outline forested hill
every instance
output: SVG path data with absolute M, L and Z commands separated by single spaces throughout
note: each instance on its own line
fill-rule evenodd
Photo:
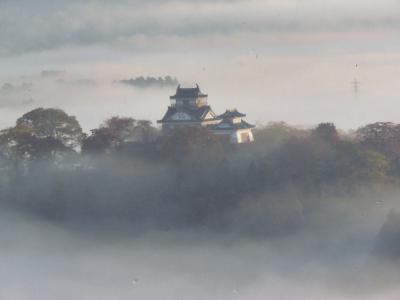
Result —
M 338 131 L 332 123 L 322 123 L 311 129 L 294 128 L 284 123 L 275 123 L 255 129 L 255 143 L 231 146 L 204 128 L 181 128 L 164 137 L 149 121 L 130 118 L 112 117 L 88 134 L 83 132 L 77 119 L 61 110 L 38 108 L 21 116 L 14 127 L 2 130 L 0 136 L 1 187 L 0 191 L 1 205 L 61 223 L 129 224 L 130 228 L 206 228 L 210 230 L 231 231 L 248 234 L 277 235 L 290 233 L 301 229 L 307 222 L 307 218 L 315 212 L 326 199 L 347 199 L 366 189 L 370 191 L 398 183 L 400 174 L 400 125 L 391 123 L 367 124 L 351 134 Z

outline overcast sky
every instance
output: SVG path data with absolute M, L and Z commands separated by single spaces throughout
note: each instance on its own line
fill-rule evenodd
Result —
M 190 1 L 142 0 L 92 1 L 62 0 L 36 1 L 22 0 L 18 1 L 0 0 L 0 85 L 8 82 L 18 86 L 25 82 L 33 83 L 30 90 L 0 91 L 0 107 L 4 113 L 0 127 L 11 125 L 16 116 L 35 106 L 57 106 L 77 115 L 86 129 L 96 126 L 110 114 L 128 115 L 156 120 L 163 114 L 173 89 L 142 91 L 116 85 L 112 81 L 138 76 L 176 76 L 183 83 L 190 84 L 197 82 L 209 96 L 210 103 L 218 114 L 226 108 L 236 107 L 247 114 L 250 122 L 284 121 L 308 126 L 323 121 L 334 121 L 341 128 L 355 128 L 367 122 L 383 120 L 400 122 L 398 93 L 400 58 L 400 0 L 260 0 L 238 1 Z M 64 70 L 67 82 L 83 79 L 94 80 L 96 84 L 84 87 L 72 84 L 62 86 L 39 75 L 42 70 Z M 353 82 L 357 80 L 357 93 Z

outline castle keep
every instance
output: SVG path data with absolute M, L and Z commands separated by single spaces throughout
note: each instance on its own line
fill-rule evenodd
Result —
M 167 131 L 172 130 L 178 126 L 203 126 L 208 128 L 216 134 L 228 138 L 230 142 L 235 144 L 246 143 L 254 141 L 252 130 L 255 126 L 248 123 L 244 120 L 245 114 L 239 112 L 235 109 L 231 110 L 226 110 L 226 112 L 220 115 L 216 115 L 208 103 L 208 95 L 202 93 L 198 85 L 193 88 L 183 88 L 179 85 L 176 90 L 176 94 L 170 97 L 170 106 L 162 119 L 157 122 L 162 125 L 163 131 Z

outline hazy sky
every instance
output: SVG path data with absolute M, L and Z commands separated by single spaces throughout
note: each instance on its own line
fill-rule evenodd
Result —
M 400 65 L 400 0 L 282 0 L 210 1 L 121 0 L 113 1 L 98 0 L 81 2 L 76 0 L 20 1 L 0 0 L 0 85 L 8 82 L 17 87 L 11 91 L 0 90 L 0 107 L 3 112 L 0 127 L 11 125 L 16 117 L 28 109 L 38 106 L 56 106 L 76 115 L 87 130 L 98 125 L 104 118 L 114 114 L 148 118 L 154 121 L 162 116 L 168 103 L 168 97 L 174 89 L 140 91 L 112 83 L 116 80 L 140 76 L 176 76 L 181 82 L 189 84 L 197 82 L 209 96 L 210 102 L 217 113 L 233 106 L 246 113 L 250 122 L 284 121 L 308 126 L 323 121 L 334 121 L 341 128 L 355 128 L 367 122 L 383 120 L 400 122 L 398 88 L 400 79 L 397 75 Z M 57 78 L 41 78 L 41 70 L 64 70 L 62 85 Z M 28 90 L 20 87 L 25 81 L 33 84 Z M 359 81 L 357 94 L 351 82 L 355 80 Z M 90 79 L 93 84 L 82 84 L 81 79 Z

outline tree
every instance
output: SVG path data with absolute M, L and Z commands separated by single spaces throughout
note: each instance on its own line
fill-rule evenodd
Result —
M 134 132 L 136 125 L 137 121 L 135 119 L 127 117 L 122 117 L 114 116 L 104 122 L 100 128 L 101 129 L 107 129 L 111 135 L 117 139 L 119 143 L 121 143 L 125 141 L 134 134 Z
M 203 158 L 209 158 L 219 156 L 222 154 L 223 150 L 221 140 L 208 129 L 203 127 L 198 127 L 194 126 L 190 127 L 185 126 L 183 127 L 179 127 L 173 130 L 168 136 L 164 138 L 161 148 L 162 155 L 167 158 L 176 161 L 181 161 L 187 159 L 194 159 L 199 161 Z
M 138 142 L 145 143 L 149 143 L 155 141 L 158 136 L 158 132 L 157 129 L 152 126 L 152 122 L 147 120 L 138 120 L 135 128 L 133 134 L 133 141 Z
M 389 158 L 391 162 L 391 172 L 394 174 L 400 174 L 400 125 L 389 122 L 375 122 L 377 123 L 369 124 L 358 129 L 356 133 L 359 140 L 361 144 L 368 149 L 379 152 Z
M 41 139 L 46 138 L 51 138 L 60 141 L 64 146 L 72 148 L 78 147 L 83 137 L 82 129 L 79 123 L 74 116 L 70 116 L 61 109 L 49 108 L 37 108 L 25 114 L 17 120 L 16 127 L 20 127 L 22 126 L 30 129 L 32 134 Z
M 32 129 L 28 127 L 20 125 L 15 127 L 3 130 L 0 133 L 0 153 L 4 167 L 8 169 L 13 169 L 14 173 L 17 175 L 28 169 L 28 162 L 40 160 L 49 160 L 55 158 L 57 153 L 64 153 L 74 151 L 67 147 L 60 141 L 50 136 L 41 138 L 35 135 Z
M 120 140 L 118 138 L 111 129 L 107 128 L 100 128 L 91 130 L 91 135 L 84 139 L 82 143 L 82 152 L 88 154 L 104 154 L 108 152 L 118 144 Z
M 336 143 L 339 139 L 338 133 L 334 124 L 332 123 L 320 123 L 312 132 L 312 137 L 320 139 L 323 141 L 330 143 Z
M 328 166 L 331 174 L 335 177 L 349 182 L 355 180 L 361 180 L 373 182 L 378 182 L 386 179 L 390 164 L 389 160 L 382 154 L 371 150 L 366 149 L 355 143 L 344 141 L 342 141 L 336 145 L 334 149 L 334 154 L 331 159 Z
M 279 145 L 293 137 L 303 137 L 308 135 L 309 133 L 308 131 L 300 129 L 290 126 L 284 122 L 274 122 L 269 124 L 266 126 L 257 128 L 254 130 L 255 138 L 255 142 L 258 144 Z
M 365 146 L 369 148 L 387 155 L 392 158 L 400 156 L 400 125 L 389 122 L 376 122 L 362 127 L 357 130 L 357 136 L 361 143 Z
M 290 140 L 274 151 L 268 154 L 253 165 L 249 169 L 250 186 L 255 190 L 259 191 L 266 187 L 270 188 L 283 185 L 290 183 L 306 191 L 313 191 L 319 193 L 332 194 L 342 193 L 353 190 L 361 183 L 369 183 L 373 182 L 380 183 L 386 179 L 390 164 L 385 156 L 377 152 L 363 148 L 360 144 L 348 141 L 339 141 L 333 144 L 325 142 L 319 139 L 314 139 L 309 137 L 304 139 L 294 138 Z
M 145 120 L 136 120 L 132 118 L 114 116 L 106 121 L 97 129 L 91 130 L 91 135 L 84 140 L 82 144 L 82 152 L 97 154 L 110 152 L 112 150 L 119 149 L 125 142 L 135 142 L 146 143 L 155 140 L 157 134 L 155 128 L 151 126 L 152 122 Z

